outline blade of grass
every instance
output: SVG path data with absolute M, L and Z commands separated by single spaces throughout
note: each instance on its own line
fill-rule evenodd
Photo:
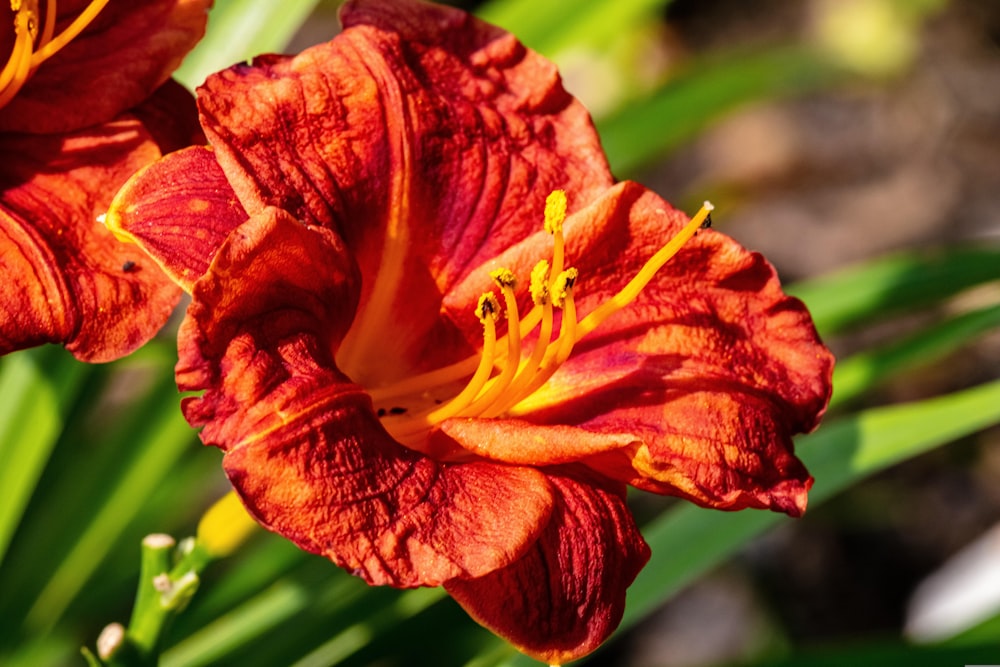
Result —
M 754 53 L 733 53 L 692 64 L 648 98 L 631 103 L 618 113 L 598 121 L 597 126 L 607 156 L 614 172 L 622 177 L 628 176 L 653 159 L 690 140 L 710 124 L 739 106 L 752 102 L 800 93 L 830 84 L 841 74 L 841 70 L 816 52 L 804 48 L 782 47 Z
M 232 611 L 220 617 L 181 643 L 166 651 L 161 657 L 160 667 L 196 667 L 201 665 L 222 664 L 221 660 L 230 652 L 241 648 L 255 638 L 287 621 L 300 611 L 308 603 L 309 591 L 291 581 L 279 580 L 259 595 Z
M 669 0 L 619 0 L 615 2 L 592 0 L 585 2 L 569 0 L 557 0 L 541 3 L 534 0 L 495 0 L 485 4 L 476 11 L 480 17 L 513 33 L 529 47 L 551 57 L 563 49 L 585 45 L 599 46 L 605 44 L 618 34 L 628 29 L 638 20 L 669 4 Z
M 834 393 L 830 404 L 832 409 L 860 396 L 881 382 L 893 378 L 899 371 L 921 364 L 927 364 L 946 355 L 974 338 L 1000 326 L 1000 304 L 960 315 L 917 332 L 903 339 L 881 347 L 864 351 L 838 363 L 833 379 Z
M 245 61 L 259 54 L 282 51 L 320 0 L 283 0 L 279 2 L 261 2 L 257 0 L 217 0 L 209 15 L 209 22 L 205 37 L 187 57 L 175 74 L 176 78 L 191 89 L 201 84 L 207 75 L 236 63 Z
M 546 40 L 551 33 L 560 31 L 569 18 L 573 16 L 593 2 L 582 2 L 578 0 L 550 0 L 546 2 L 537 2 L 537 0 L 493 0 L 482 5 L 475 13 L 484 20 L 501 27 L 515 34 L 527 46 L 545 54 Z
M 809 307 L 818 329 L 824 334 L 834 333 L 893 314 L 938 302 L 963 290 L 982 283 L 1000 279 L 1000 249 L 985 247 L 950 247 L 930 250 L 907 251 L 883 257 L 811 280 L 788 285 L 787 292 L 802 299 Z
M 176 407 L 176 392 L 168 374 L 148 402 L 132 405 L 133 414 L 143 416 L 134 422 L 134 427 L 105 442 L 106 451 L 131 457 L 118 475 L 108 475 L 101 480 L 105 485 L 99 498 L 95 498 L 89 503 L 88 520 L 69 551 L 49 578 L 25 617 L 25 626 L 35 632 L 45 632 L 55 625 L 66 608 L 83 587 L 107 554 L 114 548 L 126 527 L 143 506 L 142 499 L 147 498 L 160 479 L 167 475 L 185 449 L 191 446 L 194 434 Z
M 402 592 L 370 587 L 338 570 L 326 560 L 314 558 L 266 589 L 184 638 L 162 655 L 162 666 L 178 665 L 241 664 L 250 658 L 262 664 L 290 663 L 298 658 L 306 664 L 343 659 L 366 646 L 372 638 L 391 630 L 397 623 L 418 613 L 444 596 L 440 589 L 420 589 Z
M 41 473 L 60 435 L 66 417 L 90 369 L 60 348 L 50 346 L 7 355 L 0 364 L 0 447 L 0 487 L 3 491 L 3 501 L 0 505 L 0 563 L 4 556 Z

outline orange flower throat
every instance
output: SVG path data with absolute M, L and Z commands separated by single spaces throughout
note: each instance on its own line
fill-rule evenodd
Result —
M 9 103 L 38 67 L 82 32 L 106 5 L 109 0 L 94 0 L 58 35 L 54 35 L 57 12 L 55 0 L 45 0 L 44 24 L 38 0 L 11 0 L 10 4 L 13 15 L 14 40 L 7 62 L 0 73 L 0 109 Z
M 531 272 L 529 290 L 534 305 L 523 318 L 519 312 L 515 290 L 517 281 L 512 271 L 503 267 L 489 274 L 499 289 L 504 306 L 493 292 L 482 294 L 475 312 L 483 325 L 483 345 L 479 354 L 448 366 L 374 389 L 369 392 L 386 429 L 398 442 L 418 447 L 428 432 L 444 420 L 455 417 L 497 417 L 510 411 L 540 388 L 571 355 L 574 345 L 612 315 L 632 302 L 656 274 L 700 228 L 709 226 L 712 205 L 707 201 L 688 224 L 655 253 L 621 290 L 582 319 L 578 319 L 573 294 L 578 278 L 578 270 L 564 267 L 564 243 L 562 227 L 566 212 L 566 194 L 557 189 L 546 200 L 544 228 L 553 238 L 552 261 L 541 260 Z M 530 354 L 522 355 L 523 340 L 537 328 L 538 333 Z M 498 340 L 496 326 L 502 311 L 508 319 L 507 333 Z M 562 310 L 558 336 L 553 340 L 556 308 Z M 461 391 L 455 393 L 460 381 L 471 376 Z M 412 405 L 425 406 L 414 411 Z

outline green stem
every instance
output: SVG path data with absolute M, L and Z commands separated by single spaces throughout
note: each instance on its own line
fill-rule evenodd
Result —
M 163 639 L 173 619 L 184 610 L 199 586 L 201 573 L 214 558 L 191 538 L 182 541 L 178 547 L 173 537 L 163 534 L 152 534 L 143 539 L 139 579 L 135 603 L 128 628 L 121 631 L 118 623 L 107 626 L 98 641 L 98 658 L 85 649 L 84 654 L 89 663 L 112 667 L 156 667 Z
M 212 506 L 203 516 L 198 525 L 197 536 L 185 539 L 178 546 L 172 537 L 162 534 L 150 535 L 143 539 L 139 582 L 132 616 L 127 631 L 117 624 L 107 626 L 98 641 L 98 656 L 94 656 L 87 648 L 81 650 L 91 667 L 155 667 L 158 663 L 163 638 L 172 620 L 185 609 L 199 586 L 201 574 L 210 563 L 234 552 L 258 529 L 256 522 L 249 516 L 234 493 L 230 492 Z

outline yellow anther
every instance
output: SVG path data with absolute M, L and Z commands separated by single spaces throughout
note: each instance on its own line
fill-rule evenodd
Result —
M 563 225 L 566 216 L 567 200 L 565 192 L 561 190 L 555 190 L 546 199 L 544 230 L 553 236 L 553 245 L 551 269 L 551 275 L 558 276 L 564 268 L 564 248 Z
M 500 306 L 498 301 L 494 295 L 490 292 L 482 294 L 478 301 L 476 312 L 479 319 L 485 324 L 488 319 L 494 322 L 498 320 L 500 312 Z
M 574 286 L 578 276 L 578 271 L 573 267 L 563 271 L 558 275 L 551 288 L 551 297 L 553 305 L 558 308 L 562 308 L 571 291 Z
M 540 260 L 531 271 L 529 291 L 531 297 L 534 304 L 540 306 L 549 302 L 549 284 L 550 266 L 547 260 Z
M 490 272 L 490 276 L 498 286 L 502 288 L 507 287 L 513 288 L 516 284 L 516 275 L 508 268 L 501 268 Z
M 32 40 L 38 39 L 38 28 L 37 15 L 29 11 L 24 13 L 24 23 L 27 33 Z M 15 22 L 15 30 L 17 26 Z
M 555 190 L 548 195 L 546 200 L 544 214 L 544 227 L 545 231 L 551 234 L 561 232 L 563 223 L 566 217 L 567 203 L 567 199 L 565 191 L 561 190 Z

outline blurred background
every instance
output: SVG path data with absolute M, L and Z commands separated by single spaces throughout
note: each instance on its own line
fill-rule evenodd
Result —
M 567 87 L 591 108 L 617 176 L 640 181 L 689 213 L 711 198 L 715 227 L 769 257 L 792 292 L 805 299 L 842 364 L 827 425 L 798 444 L 818 480 L 812 507 L 801 520 L 705 512 L 637 493 L 631 500 L 654 545 L 653 572 L 633 588 L 623 629 L 585 664 L 666 667 L 741 665 L 921 665 L 1000 664 L 1000 427 L 1000 202 L 1000 3 L 965 0 L 632 0 L 597 2 L 498 1 L 460 5 L 506 27 L 559 64 Z M 191 535 L 200 513 L 226 489 L 216 451 L 201 447 L 178 413 L 170 369 L 175 356 L 169 331 L 161 340 L 111 367 L 80 367 L 59 350 L 40 350 L 0 359 L 0 394 L 22 408 L 0 426 L 5 437 L 31 441 L 33 459 L 0 456 L 19 504 L 0 543 L 0 618 L 11 619 L 0 633 L 0 665 L 82 664 L 76 651 L 110 621 L 127 619 L 138 565 L 138 541 L 149 532 Z M 531 665 L 470 621 L 441 591 L 373 590 L 262 532 L 242 554 L 211 567 L 196 600 L 174 624 L 163 665 Z M 289 3 L 277 10 L 262 0 L 217 0 L 207 38 L 179 75 L 192 87 L 217 68 L 264 50 L 296 51 L 334 36 L 338 2 Z M 24 423 L 45 424 L 42 435 L 15 436 Z

